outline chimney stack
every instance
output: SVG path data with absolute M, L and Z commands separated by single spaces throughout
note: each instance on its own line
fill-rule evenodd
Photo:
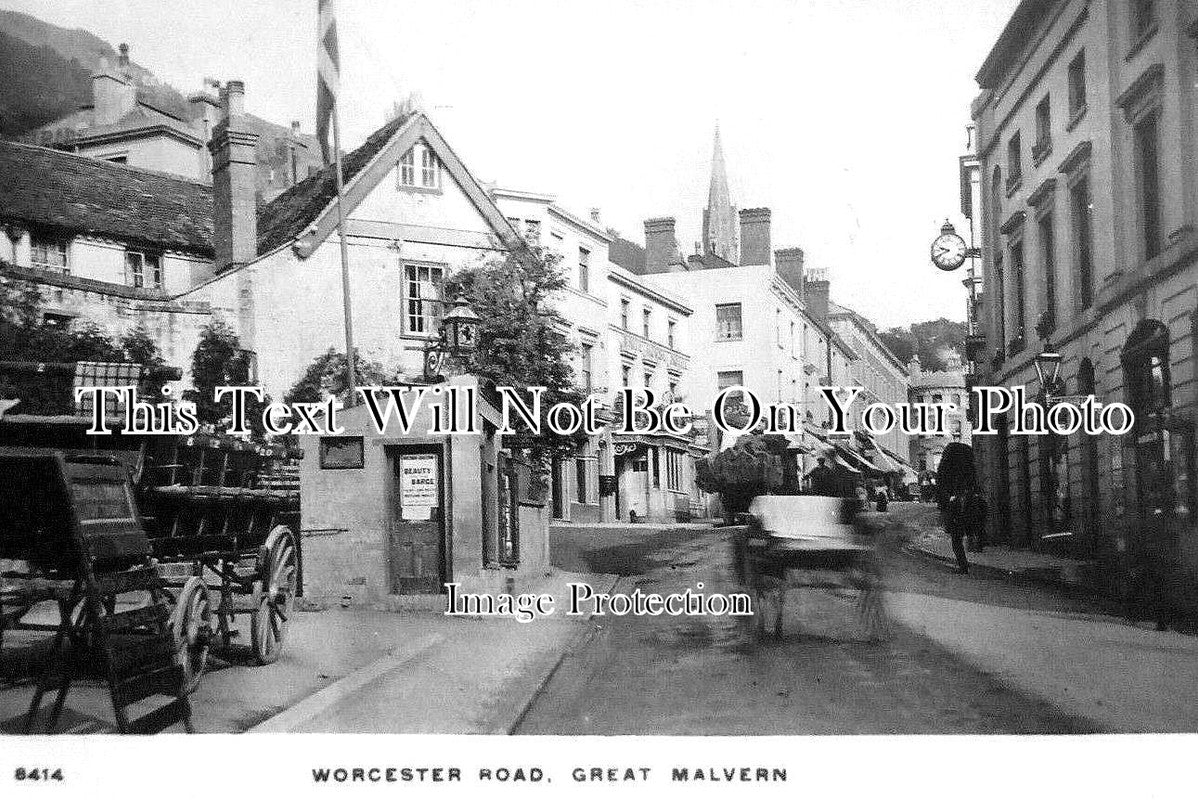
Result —
M 804 251 L 799 247 L 775 250 L 775 267 L 777 272 L 783 279 L 790 286 L 803 298 L 805 290 L 804 281 Z
M 739 213 L 740 225 L 740 265 L 746 266 L 769 265 L 771 249 L 770 234 L 770 225 L 771 213 L 769 208 L 742 209 Z
M 122 72 L 128 70 L 129 66 L 129 47 L 127 43 L 121 43 L 119 46 L 119 55 L 118 66 Z
M 669 271 L 669 267 L 676 259 L 677 246 L 675 236 L 676 219 L 672 217 L 648 219 L 644 222 L 646 258 L 645 259 L 646 273 L 657 273 Z
M 136 90 L 131 81 L 111 69 L 107 59 L 102 57 L 96 73 L 92 77 L 93 109 L 93 120 L 95 125 L 109 125 L 115 123 L 135 108 L 136 102 Z
M 596 207 L 597 208 L 591 208 L 589 213 L 591 221 L 597 224 L 601 224 L 601 209 Z
M 821 322 L 826 322 L 828 313 L 830 286 L 830 281 L 822 274 L 818 274 L 805 280 L 804 303 L 810 315 L 815 319 Z
M 257 168 L 255 147 L 259 136 L 248 130 L 244 113 L 244 84 L 240 81 L 228 81 L 222 93 L 223 115 L 214 132 L 209 146 L 213 161 L 213 194 L 215 267 L 217 272 L 248 263 L 257 256 L 257 203 L 256 190 Z

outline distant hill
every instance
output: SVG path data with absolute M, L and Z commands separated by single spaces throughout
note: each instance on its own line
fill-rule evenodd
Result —
M 74 112 L 91 101 L 91 77 L 103 58 L 113 67 L 118 63 L 119 53 L 115 47 L 87 30 L 62 28 L 24 13 L 0 9 L 0 96 L 0 137 L 16 138 Z M 288 142 L 292 135 L 291 128 L 250 115 L 253 131 L 259 134 L 258 154 L 261 173 L 260 188 L 273 192 L 285 187 L 282 176 L 288 173 Z M 183 120 L 192 120 L 193 111 L 183 94 L 171 85 L 161 82 L 151 70 L 130 59 L 128 72 L 137 86 L 138 100 Z M 299 154 L 298 172 L 301 179 L 312 169 L 321 167 L 319 143 L 310 133 L 298 137 L 304 146 Z
M 115 66 L 120 54 L 111 44 L 85 30 L 62 28 L 17 11 L 0 10 L 0 74 L 7 76 L 0 84 L 0 136 L 16 137 L 75 110 L 91 99 L 91 76 L 103 58 Z M 188 111 L 186 100 L 178 90 L 159 81 L 151 71 L 131 60 L 128 71 L 138 85 L 138 98 L 172 115 L 186 118 Z
M 896 357 L 905 364 L 914 355 L 918 354 L 923 370 L 942 370 L 946 368 L 946 357 L 950 351 L 955 351 L 964 360 L 967 324 L 943 318 L 935 320 L 913 324 L 905 328 L 891 328 L 879 333 L 880 338 Z

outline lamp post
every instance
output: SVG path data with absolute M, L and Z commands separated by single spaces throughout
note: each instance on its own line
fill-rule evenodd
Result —
M 1046 405 L 1050 404 L 1051 398 L 1060 396 L 1064 394 L 1060 373 L 1062 358 L 1061 354 L 1054 351 L 1050 339 L 1051 319 L 1046 311 L 1038 321 L 1036 327 L 1037 333 L 1043 341 L 1042 351 L 1034 357 L 1034 364 L 1044 397 Z
M 424 349 L 424 379 L 430 382 L 437 382 L 443 379 L 441 372 L 447 357 L 461 358 L 477 350 L 478 330 L 481 319 L 464 298 L 459 296 L 453 301 L 453 307 L 443 318 L 440 325 L 438 338 L 427 343 Z

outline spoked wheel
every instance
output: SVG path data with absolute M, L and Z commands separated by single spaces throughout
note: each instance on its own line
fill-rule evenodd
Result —
M 86 597 L 81 597 L 69 608 L 62 606 L 61 613 L 69 614 L 69 622 L 68 633 L 72 647 L 85 659 L 90 658 L 96 653 L 97 639 L 96 629 L 99 623 L 96 614 L 101 618 L 107 615 L 108 611 L 104 604 L 97 605 L 93 611 Z
M 205 668 L 213 636 L 211 602 L 208 590 L 201 577 L 193 576 L 187 582 L 180 593 L 170 621 L 171 631 L 178 660 L 182 668 L 185 693 L 190 694 L 197 688 Z
M 255 606 L 251 620 L 251 638 L 255 657 L 260 664 L 270 664 L 278 660 L 283 648 L 297 584 L 298 570 L 298 555 L 293 534 L 288 528 L 281 526 L 273 530 L 267 540 L 261 568 L 262 578 L 254 583 Z

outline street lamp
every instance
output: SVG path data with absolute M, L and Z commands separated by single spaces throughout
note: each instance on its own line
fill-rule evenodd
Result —
M 1047 311 L 1041 314 L 1035 329 L 1043 341 L 1043 350 L 1034 357 L 1034 363 L 1046 402 L 1053 396 L 1064 395 L 1062 383 L 1059 376 L 1062 359 L 1061 354 L 1054 351 L 1050 339 L 1053 322 L 1051 315 Z
M 424 378 L 429 381 L 438 381 L 446 356 L 461 358 L 475 351 L 477 346 L 480 318 L 463 297 L 459 296 L 454 300 L 453 308 L 443 317 L 440 326 L 438 339 L 428 342 L 424 349 Z

